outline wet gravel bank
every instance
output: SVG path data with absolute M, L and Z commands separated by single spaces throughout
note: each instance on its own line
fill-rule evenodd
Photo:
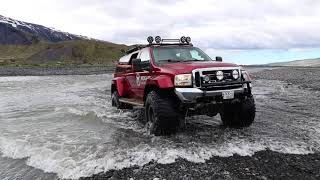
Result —
M 252 76 L 255 79 L 261 79 L 278 80 L 288 82 L 290 86 L 290 84 L 295 84 L 302 88 L 310 88 L 314 90 L 320 90 L 320 80 L 319 82 L 320 76 L 320 68 L 307 68 L 287 67 L 282 67 L 284 68 L 268 69 L 253 73 Z
M 152 179 L 156 178 L 163 179 L 182 179 L 186 180 L 197 179 L 262 179 L 260 180 L 269 179 L 320 179 L 320 154 L 301 155 L 285 154 L 270 151 L 266 150 L 255 153 L 253 156 L 242 156 L 236 155 L 229 157 L 213 157 L 205 163 L 194 163 L 181 159 L 177 160 L 177 162 L 170 164 L 164 164 L 150 163 L 141 167 L 126 168 L 118 171 L 109 171 L 106 173 L 95 175 L 89 178 L 81 178 L 84 180 L 119 179 Z
M 67 67 L 10 67 L 0 66 L 0 76 L 34 76 L 55 75 L 83 75 L 102 74 L 111 73 L 115 70 L 113 66 L 101 66 L 81 67 L 73 66 Z

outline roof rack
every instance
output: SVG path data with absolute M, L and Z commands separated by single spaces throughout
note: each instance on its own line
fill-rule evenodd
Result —
M 126 54 L 129 54 L 133 52 L 137 51 L 146 47 L 148 46 L 146 45 L 134 45 L 136 46 L 126 51 Z
M 192 38 L 183 36 L 179 39 L 161 39 L 161 37 L 160 36 L 156 36 L 154 39 L 152 36 L 149 36 L 147 39 L 147 41 L 150 43 L 147 45 L 136 45 L 132 48 L 126 51 L 126 52 L 124 53 L 129 54 L 144 48 L 156 45 L 154 46 L 170 46 L 174 45 L 179 46 L 193 46 L 192 42 L 191 44 L 191 39 Z M 155 44 L 154 42 L 155 39 Z

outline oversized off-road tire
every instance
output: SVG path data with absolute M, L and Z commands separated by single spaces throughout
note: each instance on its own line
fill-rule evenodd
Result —
M 175 106 L 174 102 L 166 95 L 159 93 L 155 91 L 151 91 L 147 96 L 145 104 L 145 116 L 149 133 L 157 136 L 162 135 L 168 135 L 174 133 L 178 130 L 179 126 L 179 121 L 181 117 L 179 112 Z
M 223 107 L 222 112 L 220 112 L 220 114 L 223 125 L 228 127 L 235 128 L 249 127 L 254 121 L 256 108 L 255 110 L 255 104 L 253 96 L 251 96 L 244 99 L 243 99 L 238 102 L 230 104 L 225 104 Z
M 128 104 L 123 103 L 119 101 L 119 96 L 117 91 L 115 91 L 112 93 L 111 102 L 113 107 L 117 107 L 119 109 L 132 109 L 132 106 Z

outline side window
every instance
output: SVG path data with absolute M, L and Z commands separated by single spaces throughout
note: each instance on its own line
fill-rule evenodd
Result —
M 140 58 L 142 62 L 149 62 L 150 61 L 150 57 L 149 50 L 150 49 L 146 48 L 142 50 L 140 56 Z
M 142 49 L 140 55 L 141 62 L 141 66 L 143 70 L 149 70 L 150 68 L 150 55 L 149 48 L 144 48 L 146 49 Z

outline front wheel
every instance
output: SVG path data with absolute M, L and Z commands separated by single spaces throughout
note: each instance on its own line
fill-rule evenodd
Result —
M 256 111 L 254 99 L 252 95 L 250 97 L 246 97 L 239 102 L 232 104 L 225 104 L 221 113 L 220 114 L 223 125 L 226 126 L 233 128 L 237 128 L 248 127 L 254 122 L 255 114 Z
M 160 135 L 167 135 L 176 132 L 179 126 L 179 122 L 180 114 L 179 114 L 177 109 L 171 99 L 165 95 L 161 95 L 161 94 L 154 91 L 151 91 L 147 96 L 145 104 L 145 116 L 147 123 L 147 127 L 150 134 L 153 134 L 157 136 Z

